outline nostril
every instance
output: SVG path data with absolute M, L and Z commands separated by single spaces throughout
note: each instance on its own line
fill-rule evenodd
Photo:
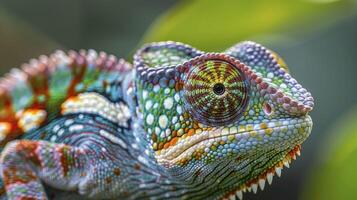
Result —
M 263 110 L 266 115 L 271 115 L 273 112 L 273 110 L 270 104 L 268 103 L 264 103 L 263 106 Z

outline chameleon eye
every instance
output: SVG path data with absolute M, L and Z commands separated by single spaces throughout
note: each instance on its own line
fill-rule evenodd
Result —
M 202 56 L 197 60 L 191 61 L 189 70 L 185 79 L 185 83 L 183 93 L 186 104 L 186 108 L 193 117 L 199 122 L 207 125 L 220 126 L 232 123 L 238 119 L 245 110 L 248 100 L 248 83 L 246 80 L 244 75 L 239 67 L 239 63 L 236 59 L 234 63 L 229 57 L 219 54 L 207 54 L 209 55 Z

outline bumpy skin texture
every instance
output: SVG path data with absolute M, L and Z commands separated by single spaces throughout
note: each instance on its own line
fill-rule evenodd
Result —
M 290 76 L 284 62 L 274 53 L 260 45 L 252 42 L 242 42 L 222 53 L 206 53 L 180 43 L 168 42 L 147 44 L 134 55 L 134 66 L 113 56 L 91 50 L 65 53 L 59 51 L 48 57 L 43 56 L 24 65 L 21 70 L 15 69 L 0 80 L 0 112 L 1 166 L 1 194 L 3 199 L 170 199 L 199 199 L 242 198 L 243 192 L 252 191 L 257 192 L 258 187 L 264 189 L 266 179 L 270 184 L 275 173 L 280 176 L 282 166 L 289 166 L 290 161 L 300 154 L 300 146 L 311 132 L 312 122 L 308 114 L 313 108 L 313 97 Z

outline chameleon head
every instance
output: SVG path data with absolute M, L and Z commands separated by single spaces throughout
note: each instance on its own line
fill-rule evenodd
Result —
M 312 127 L 312 121 L 308 114 L 313 108 L 313 97 L 297 81 L 290 76 L 281 59 L 274 53 L 260 45 L 252 42 L 242 42 L 222 53 L 205 53 L 183 44 L 170 42 L 149 44 L 137 52 L 134 63 L 137 70 L 137 86 L 139 107 L 144 126 L 158 162 L 169 170 L 173 176 L 177 176 L 181 180 L 195 179 L 199 183 L 203 182 L 202 187 L 212 187 L 210 196 L 223 197 L 236 193 L 239 197 L 243 191 L 252 189 L 255 193 L 259 185 L 263 189 L 266 178 L 270 184 L 274 173 L 280 175 L 280 171 L 283 165 L 288 166 L 291 159 L 295 159 L 295 155 L 300 153 L 300 146 L 309 135 Z

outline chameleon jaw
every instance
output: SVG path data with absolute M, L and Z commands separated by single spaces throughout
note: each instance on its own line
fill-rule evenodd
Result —
M 156 151 L 156 158 L 159 163 L 169 168 L 178 165 L 185 165 L 195 153 L 196 151 L 200 151 L 202 149 L 211 148 L 212 144 L 223 141 L 237 143 L 237 145 L 244 145 L 249 141 L 253 140 L 259 144 L 268 146 L 273 145 L 278 145 L 282 138 L 281 134 L 288 134 L 291 139 L 289 146 L 294 146 L 297 144 L 301 144 L 310 134 L 312 126 L 312 122 L 310 116 L 306 115 L 306 116 L 293 120 L 284 120 L 259 124 L 255 126 L 249 125 L 219 129 L 205 131 L 183 139 L 177 142 L 175 146 L 171 146 L 170 148 L 159 151 Z M 260 142 L 267 140 L 274 143 L 265 144 Z M 240 154 L 245 154 L 248 150 L 246 151 L 240 152 Z M 250 146 L 251 149 L 257 148 L 254 146 Z M 286 123 L 288 121 L 291 123 Z
M 301 144 L 298 144 L 291 150 L 287 153 L 283 159 L 279 161 L 272 167 L 263 172 L 262 174 L 233 189 L 228 192 L 226 192 L 222 197 L 218 198 L 224 200 L 232 199 L 236 199 L 236 197 L 240 200 L 244 199 L 243 198 L 243 193 L 248 192 L 252 192 L 256 194 L 258 190 L 258 187 L 263 191 L 265 187 L 265 183 L 268 182 L 269 185 L 271 185 L 273 178 L 275 174 L 279 177 L 281 176 L 281 172 L 283 168 L 284 167 L 288 168 L 290 167 L 290 163 L 294 160 L 296 160 L 297 156 L 300 156 Z
M 295 160 L 297 155 L 300 156 L 300 146 L 310 134 L 312 126 L 312 122 L 310 116 L 306 115 L 299 118 L 294 118 L 283 121 L 296 122 L 274 127 L 276 128 L 271 129 L 271 123 L 266 125 L 268 126 L 260 130 L 254 129 L 243 133 L 235 132 L 236 142 L 245 145 L 245 140 L 254 143 L 251 139 L 258 141 L 265 141 L 268 139 L 267 143 L 260 143 L 266 147 L 258 146 L 254 147 L 250 146 L 251 150 L 243 150 L 242 152 L 233 155 L 233 157 L 222 158 L 228 160 L 236 158 L 235 164 L 238 166 L 247 159 L 253 159 L 249 157 L 256 148 L 261 148 L 264 156 L 259 156 L 258 162 L 263 164 L 261 170 L 254 174 L 249 175 L 246 179 L 242 179 L 238 176 L 232 176 L 230 180 L 235 180 L 235 184 L 226 185 L 223 193 L 215 195 L 215 199 L 234 199 L 237 197 L 241 200 L 244 192 L 257 192 L 259 188 L 264 189 L 266 182 L 271 183 L 275 174 L 280 178 L 282 167 L 289 167 L 292 160 Z M 207 139 L 190 144 L 190 147 L 180 152 L 178 152 L 180 148 L 172 148 L 170 152 L 180 153 L 171 160 L 162 158 L 170 155 L 163 152 L 155 152 L 160 154 L 156 154 L 156 159 L 161 165 L 174 170 L 180 167 L 190 166 L 190 158 L 193 158 L 197 162 L 209 164 L 211 162 L 216 162 L 213 160 L 205 160 L 211 156 L 204 156 L 198 159 L 196 158 L 193 150 L 199 150 L 203 145 L 207 144 L 211 140 L 216 140 L 218 141 L 224 137 L 231 136 L 221 129 L 213 131 L 211 135 L 207 134 Z M 282 153 L 278 154 L 273 154 L 279 156 L 274 159 L 270 159 L 272 162 L 266 162 L 271 151 L 277 151 Z M 289 137 L 289 143 L 283 141 L 284 135 Z M 232 170 L 237 172 L 237 174 L 241 174 L 240 169 L 242 168 L 232 169 Z M 210 138 L 213 133 L 217 134 L 214 138 Z M 292 133 L 284 132 L 287 128 Z M 298 127 L 303 128 L 303 131 L 299 131 Z M 188 144 L 188 138 L 186 138 L 185 144 Z M 262 136 L 266 138 L 256 139 Z M 248 147 L 248 144 L 242 148 Z M 273 144 L 268 142 L 273 141 Z

